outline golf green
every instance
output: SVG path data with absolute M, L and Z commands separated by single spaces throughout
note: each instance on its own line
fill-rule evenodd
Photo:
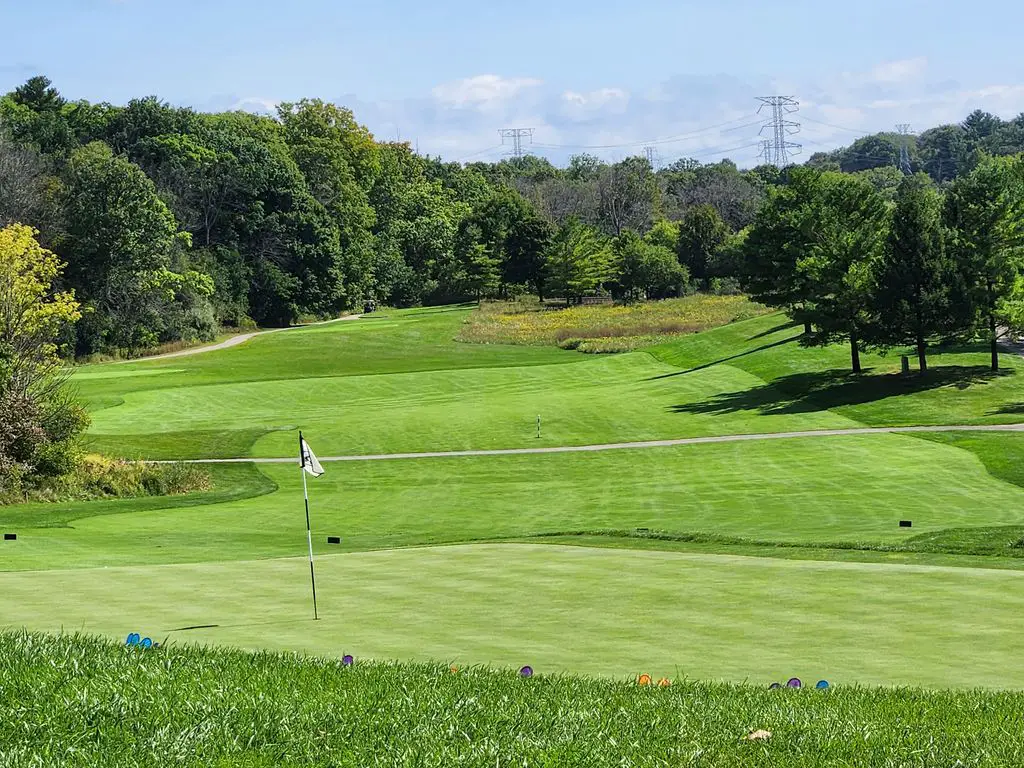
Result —
M 795 676 L 836 682 L 961 687 L 1024 687 L 1024 670 L 1008 661 L 1024 653 L 1024 636 L 1018 630 L 1024 603 L 1024 572 L 977 569 L 794 561 L 760 558 L 520 545 L 477 545 L 332 555 L 317 560 L 319 621 L 313 621 L 308 566 L 303 558 L 241 562 L 0 574 L 0 626 L 99 633 L 122 638 L 134 630 L 160 641 L 209 643 L 362 658 L 444 660 L 464 665 L 477 663 L 612 676 L 658 675 L 767 683 Z

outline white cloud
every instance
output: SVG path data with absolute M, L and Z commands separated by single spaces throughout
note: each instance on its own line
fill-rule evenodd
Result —
M 275 114 L 280 101 L 263 97 L 253 96 L 240 99 L 233 104 L 229 109 L 249 112 Z
M 419 98 L 385 101 L 363 101 L 352 94 L 333 99 L 353 109 L 357 118 L 383 139 L 399 135 L 425 153 L 451 160 L 499 160 L 511 147 L 501 145 L 498 130 L 509 127 L 534 128 L 533 151 L 561 164 L 573 154 L 584 150 L 611 160 L 642 153 L 645 145 L 655 145 L 663 163 L 688 155 L 710 163 L 727 155 L 742 166 L 758 163 L 761 122 L 769 115 L 757 113 L 757 97 L 774 93 L 794 95 L 802 106 L 791 118 L 802 123 L 802 131 L 792 139 L 804 145 L 803 156 L 851 143 L 860 134 L 893 129 L 896 123 L 910 122 L 918 132 L 946 122 L 958 122 L 977 107 L 1009 119 L 1024 109 L 1024 84 L 965 84 L 928 80 L 926 58 L 885 62 L 861 72 L 824 74 L 784 82 L 768 80 L 747 81 L 727 76 L 676 75 L 661 82 L 592 88 L 552 87 L 536 78 L 483 74 L 439 85 Z M 238 100 L 236 108 L 273 112 L 277 102 L 262 96 Z
M 573 91 L 565 91 L 562 95 L 561 99 L 569 105 L 596 109 L 615 104 L 622 104 L 629 101 L 630 93 L 620 88 L 603 88 L 585 93 L 581 93 Z
M 434 98 L 445 104 L 458 107 L 490 108 L 514 98 L 525 90 L 542 85 L 542 80 L 520 77 L 508 78 L 491 74 L 484 74 L 436 86 L 432 92 Z
M 924 57 L 917 57 L 908 59 L 883 62 L 870 71 L 870 81 L 881 83 L 903 83 L 918 79 L 925 74 L 928 67 L 928 60 Z

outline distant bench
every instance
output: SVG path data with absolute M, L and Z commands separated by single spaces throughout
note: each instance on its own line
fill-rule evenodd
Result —
M 614 299 L 610 296 L 584 296 L 577 301 L 579 302 L 573 302 L 572 305 L 609 305 L 614 303 Z M 553 298 L 551 299 L 545 299 L 543 303 L 544 307 L 548 309 L 561 309 L 570 306 L 570 301 L 566 298 Z

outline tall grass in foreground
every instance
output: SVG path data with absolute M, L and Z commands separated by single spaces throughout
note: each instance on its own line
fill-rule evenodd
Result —
M 171 646 L 160 651 L 140 651 L 84 637 L 0 633 L 0 766 L 668 766 L 1010 766 L 1024 761 L 1024 694 L 845 688 L 771 691 L 754 686 L 676 682 L 669 688 L 569 677 L 519 678 L 514 672 L 478 669 L 453 672 L 448 666 L 362 663 L 346 669 L 333 660 Z M 772 734 L 768 741 L 749 741 L 747 735 L 762 728 Z
M 674 337 L 694 333 L 763 314 L 770 311 L 741 295 L 719 296 L 696 294 L 683 298 L 624 305 L 590 305 L 559 309 L 544 308 L 535 299 L 512 302 L 486 302 L 466 320 L 458 338 L 464 342 L 538 345 L 557 345 L 563 348 L 595 353 L 610 353 L 628 351 L 655 344 Z

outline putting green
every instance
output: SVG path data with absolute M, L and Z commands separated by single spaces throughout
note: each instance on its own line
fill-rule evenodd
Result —
M 313 622 L 306 562 L 301 558 L 251 562 L 100 569 L 72 572 L 0 574 L 0 625 L 41 630 L 83 630 L 122 638 L 134 630 L 161 640 L 222 644 L 358 657 L 449 660 L 459 664 L 488 663 L 509 667 L 529 663 L 537 670 L 625 676 L 641 673 L 766 683 L 796 675 L 808 680 L 963 687 L 1024 687 L 1024 669 L 1006 661 L 1024 654 L 1024 635 L 1018 630 L 1024 605 L 1024 573 L 975 569 L 793 561 L 723 556 L 521 545 L 477 545 L 326 556 L 317 561 L 320 621 Z M 180 628 L 212 624 L 218 627 L 185 631 Z

